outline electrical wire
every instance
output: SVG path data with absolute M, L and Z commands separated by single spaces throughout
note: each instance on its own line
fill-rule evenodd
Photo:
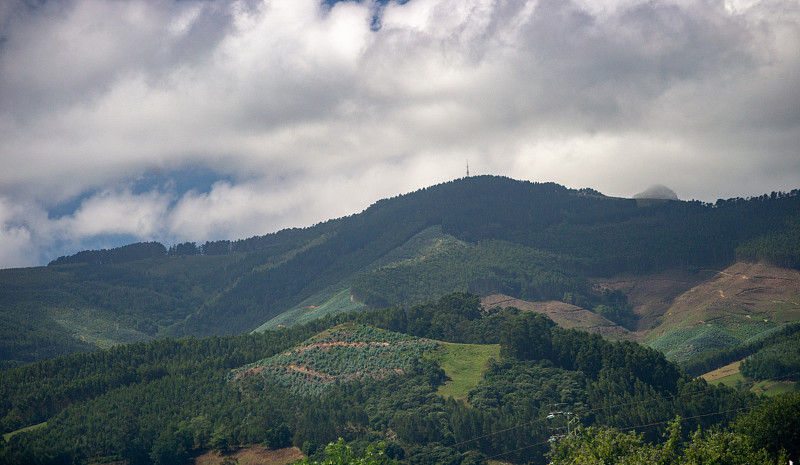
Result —
M 722 411 L 703 414 L 686 417 L 681 417 L 670 420 L 662 421 L 622 428 L 614 428 L 620 431 L 626 431 L 650 427 L 670 423 L 676 420 L 680 422 L 693 419 L 742 411 L 745 410 L 749 410 L 757 406 L 751 406 L 749 407 L 744 407 Z M 506 455 L 515 453 L 534 447 L 546 444 L 550 442 L 549 439 L 545 441 L 531 444 L 514 450 L 491 456 L 485 458 L 485 460 L 489 460 Z
M 615 409 L 642 404 L 653 403 L 683 397 L 690 399 L 696 395 L 706 394 L 706 391 L 696 391 L 688 394 L 682 393 L 644 400 L 622 403 L 609 406 L 604 406 L 586 410 L 581 410 L 582 414 L 594 413 L 605 410 Z M 448 447 L 456 447 L 493 436 L 524 427 L 549 420 L 546 417 L 533 420 L 529 422 L 506 428 L 458 442 L 451 445 Z M 731 413 L 754 408 L 756 406 L 750 406 L 716 412 L 695 415 L 687 417 L 681 417 L 680 421 L 688 420 L 710 416 Z M 620 431 L 624 431 L 666 424 L 675 420 L 671 419 L 647 424 L 621 428 L 616 428 Z M 547 441 L 532 444 L 516 450 L 503 453 L 487 458 L 487 460 L 497 457 L 514 453 L 533 447 L 546 444 L 550 442 L 549 438 Z M 795 376 L 799 376 L 800 372 L 764 379 L 759 381 L 774 381 Z

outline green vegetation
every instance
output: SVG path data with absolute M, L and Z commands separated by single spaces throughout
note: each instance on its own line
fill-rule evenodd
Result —
M 450 292 L 467 291 L 483 295 L 501 293 L 528 300 L 569 299 L 630 329 L 636 323 L 625 300 L 590 289 L 588 278 L 622 273 L 639 274 L 671 269 L 696 270 L 728 265 L 736 259 L 768 260 L 789 267 L 793 262 L 768 257 L 790 257 L 800 215 L 800 197 L 796 191 L 748 199 L 721 200 L 712 205 L 698 202 L 649 202 L 605 197 L 593 190 L 572 190 L 555 184 L 522 182 L 500 177 L 481 176 L 461 179 L 378 202 L 361 213 L 301 229 L 291 229 L 243 240 L 177 244 L 169 247 L 156 243 L 140 243 L 109 250 L 87 251 L 54 260 L 49 266 L 0 271 L 0 306 L 4 323 L 0 332 L 0 359 L 5 367 L 72 353 L 152 338 L 233 334 L 282 325 L 300 324 L 319 317 L 371 307 L 412 306 Z M 719 341 L 701 337 L 697 342 L 714 348 Z M 733 334 L 743 342 L 749 337 Z
M 776 231 L 772 231 L 764 235 L 745 242 L 736 248 L 737 259 L 744 261 L 763 261 L 780 267 L 800 269 L 800 217 L 796 216 L 789 219 L 784 227 Z
M 352 289 L 356 298 L 374 307 L 397 305 L 412 305 L 451 292 L 468 291 L 480 294 L 503 293 L 530 300 L 560 300 L 565 293 L 589 294 L 585 279 L 559 269 L 558 258 L 534 249 L 503 241 L 486 241 L 475 245 L 460 245 L 423 259 L 399 263 L 359 275 L 353 280 Z
M 280 314 L 258 327 L 255 331 L 259 332 L 283 326 L 289 326 L 297 324 L 303 324 L 328 315 L 364 310 L 366 305 L 351 298 L 351 291 L 349 287 L 333 286 L 301 302 L 298 306 Z
M 294 394 L 318 396 L 331 387 L 358 379 L 371 378 L 383 378 L 391 375 L 409 373 L 425 352 L 434 350 L 437 345 L 434 341 L 425 340 L 361 325 L 341 325 L 326 331 L 284 353 L 249 364 L 230 373 L 229 379 L 236 380 L 260 375 L 273 383 L 285 387 Z
M 708 352 L 684 365 L 686 372 L 692 376 L 698 376 L 714 369 L 755 354 L 766 348 L 775 347 L 774 353 L 785 353 L 797 339 L 797 334 L 800 334 L 800 324 L 793 323 L 770 332 L 761 339 L 738 345 L 722 348 Z
M 649 342 L 649 346 L 662 352 L 671 360 L 682 362 L 690 360 L 700 354 L 715 350 L 741 345 L 743 341 L 735 336 L 724 326 L 716 324 L 704 324 L 690 328 L 673 330 Z
M 659 464 L 728 464 L 732 465 L 769 464 L 784 464 L 789 460 L 796 461 L 800 453 L 800 434 L 798 428 L 800 421 L 800 396 L 796 393 L 767 400 L 752 410 L 745 412 L 728 430 L 697 431 L 688 439 L 682 441 L 682 421 L 680 417 L 671 423 L 663 442 L 654 445 L 643 440 L 643 435 L 609 428 L 579 428 L 576 433 L 555 442 L 550 454 L 553 465 L 584 464 L 605 464 L 609 463 L 634 465 Z
M 792 334 L 783 334 L 778 338 L 774 338 L 758 352 L 745 359 L 740 366 L 740 371 L 744 376 L 758 380 L 776 379 L 777 378 L 788 381 L 800 381 L 800 331 Z
M 500 344 L 485 345 L 467 344 L 443 343 L 431 356 L 444 371 L 447 381 L 438 388 L 437 393 L 442 396 L 455 398 L 457 400 L 465 400 L 469 392 L 475 388 L 481 379 L 483 373 L 488 366 L 489 358 L 499 358 L 500 352 Z
M 42 428 L 46 426 L 46 422 L 42 423 L 25 427 L 18 430 L 3 434 L 4 441 L 9 442 L 10 438 L 17 434 L 27 432 L 33 431 L 37 429 Z
M 579 429 L 576 434 L 559 441 L 552 451 L 553 465 L 598 465 L 607 464 L 634 465 L 661 464 L 665 465 L 692 464 L 723 464 L 734 465 L 771 464 L 778 465 L 784 463 L 783 457 L 776 459 L 770 457 L 768 453 L 749 437 L 729 432 L 709 432 L 704 434 L 699 431 L 693 435 L 691 441 L 680 445 L 680 426 L 678 420 L 671 425 L 672 429 L 667 440 L 663 444 L 654 445 L 644 441 L 642 436 L 632 432 L 624 433 L 614 429 L 595 428 Z
M 483 311 L 475 295 L 457 293 L 420 305 L 337 315 L 302 325 L 257 334 L 204 338 L 163 339 L 39 362 L 0 372 L 0 424 L 5 433 L 46 421 L 46 425 L 14 436 L 0 446 L 0 460 L 3 464 L 125 461 L 156 464 L 182 462 L 191 454 L 207 449 L 226 450 L 237 445 L 267 444 L 271 449 L 297 445 L 314 461 L 324 461 L 324 446 L 341 437 L 357 457 L 366 457 L 369 445 L 385 442 L 384 456 L 409 464 L 445 463 L 472 464 L 494 456 L 516 463 L 544 463 L 553 425 L 546 417 L 555 409 L 572 412 L 583 427 L 627 428 L 652 424 L 644 438 L 657 441 L 671 418 L 684 417 L 686 431 L 729 423 L 741 412 L 759 403 L 755 396 L 689 379 L 657 351 L 632 343 L 609 342 L 594 334 L 559 328 L 544 316 L 514 309 Z M 491 354 L 482 379 L 468 393 L 465 401 L 439 395 L 440 386 L 448 380 L 441 365 L 424 354 L 434 349 L 433 337 L 448 343 L 484 345 Z M 301 358 L 306 370 L 341 377 L 337 382 L 310 376 L 297 383 L 266 373 L 268 367 L 299 365 Z M 454 366 L 452 357 L 442 357 L 445 366 Z
M 348 444 L 340 437 L 337 442 L 328 444 L 325 449 L 325 457 L 324 461 L 311 460 L 306 458 L 298 462 L 298 465 L 390 465 L 398 463 L 396 459 L 392 459 L 387 456 L 385 450 L 387 445 L 382 442 L 376 447 L 372 445 L 367 446 L 364 456 L 358 456 Z

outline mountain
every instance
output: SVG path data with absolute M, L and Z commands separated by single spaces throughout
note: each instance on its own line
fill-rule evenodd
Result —
M 0 356 L 6 367 L 64 354 L 165 337 L 235 334 L 307 322 L 323 316 L 380 307 L 409 306 L 456 291 L 469 291 L 482 296 L 503 295 L 522 301 L 540 303 L 558 301 L 603 324 L 582 322 L 583 327 L 604 327 L 615 338 L 644 340 L 643 333 L 661 324 L 661 313 L 645 312 L 633 286 L 602 286 L 602 281 L 625 275 L 635 282 L 663 273 L 682 273 L 694 286 L 710 278 L 703 269 L 723 270 L 741 260 L 770 263 L 786 268 L 800 268 L 800 197 L 796 191 L 745 199 L 721 200 L 712 205 L 695 201 L 653 202 L 607 197 L 591 189 L 572 190 L 553 183 L 536 183 L 491 176 L 464 178 L 380 201 L 360 213 L 302 229 L 290 229 L 242 240 L 178 244 L 168 248 L 158 243 L 141 243 L 104 251 L 87 251 L 53 260 L 47 267 L 0 270 L 0 312 L 4 323 L 0 337 Z M 794 315 L 798 308 L 788 303 L 785 311 Z

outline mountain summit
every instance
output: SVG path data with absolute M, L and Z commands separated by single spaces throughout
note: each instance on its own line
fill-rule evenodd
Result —
M 675 192 L 669 188 L 665 186 L 657 184 L 649 187 L 644 191 L 634 195 L 633 197 L 636 199 L 650 199 L 673 200 L 677 201 L 679 199 Z

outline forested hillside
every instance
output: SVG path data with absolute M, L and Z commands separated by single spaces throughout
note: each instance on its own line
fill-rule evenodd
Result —
M 797 267 L 800 208 L 798 191 L 716 202 L 635 200 L 607 197 L 591 189 L 573 190 L 556 184 L 524 182 L 501 177 L 484 176 L 464 178 L 377 202 L 362 213 L 301 229 L 290 229 L 249 239 L 166 246 L 156 243 L 133 244 L 113 250 L 87 251 L 54 260 L 46 267 L 0 270 L 0 310 L 3 320 L 0 354 L 4 367 L 55 356 L 155 338 L 233 334 L 311 320 L 326 314 L 397 305 L 410 306 L 457 290 L 485 295 L 499 293 L 530 301 L 563 300 L 600 314 L 631 330 L 636 327 L 635 317 L 622 299 L 611 300 L 591 288 L 590 278 L 678 269 L 690 272 L 732 264 L 736 260 L 766 261 L 781 266 Z
M 40 426 L 9 436 L 0 449 L 1 463 L 91 463 L 120 460 L 130 463 L 181 463 L 193 454 L 209 449 L 222 450 L 263 443 L 273 449 L 295 444 L 309 455 L 322 454 L 325 445 L 341 437 L 357 451 L 382 441 L 386 454 L 405 463 L 479 464 L 489 458 L 516 463 L 547 463 L 551 444 L 578 428 L 595 427 L 641 432 L 646 440 L 659 441 L 671 421 L 677 420 L 682 432 L 674 440 L 695 442 L 689 435 L 698 428 L 723 427 L 741 416 L 733 436 L 746 438 L 772 434 L 768 427 L 745 422 L 761 403 L 755 396 L 691 379 L 658 352 L 635 343 L 607 341 L 594 334 L 560 328 L 543 315 L 512 309 L 483 309 L 475 294 L 452 294 L 426 304 L 338 315 L 298 326 L 248 335 L 201 338 L 165 339 L 39 362 L 0 372 L 0 424 L 6 433 L 31 424 Z M 436 389 L 448 377 L 435 360 L 436 341 L 478 344 L 500 343 L 500 357 L 490 361 L 482 377 L 464 402 L 439 396 Z M 350 364 L 335 383 L 321 374 L 332 365 Z M 780 446 L 765 443 L 764 454 L 781 454 Z M 288 381 L 283 375 L 287 369 L 295 371 Z M 372 344 L 381 351 L 363 350 Z

